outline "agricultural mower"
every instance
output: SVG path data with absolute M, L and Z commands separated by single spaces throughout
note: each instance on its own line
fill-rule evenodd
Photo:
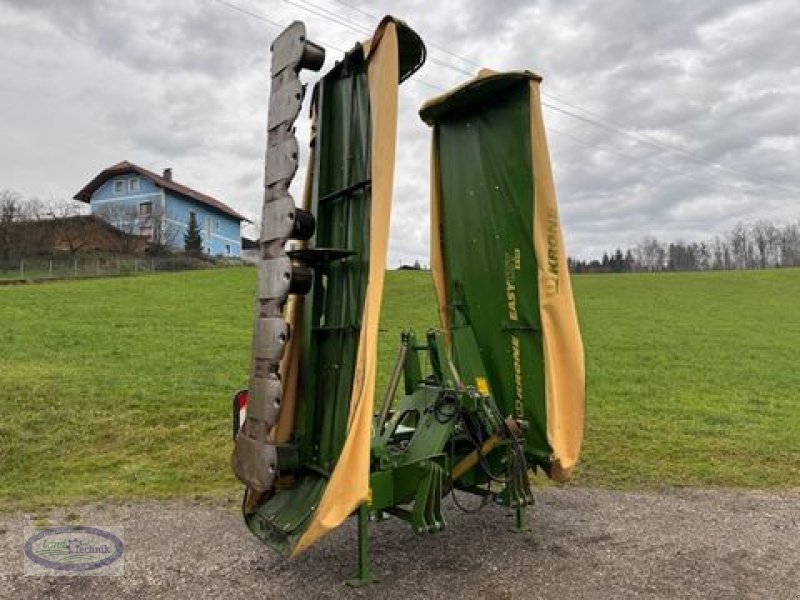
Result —
M 273 41 L 265 181 L 249 386 L 235 397 L 233 471 L 244 484 L 243 517 L 252 534 L 285 556 L 296 556 L 355 513 L 358 517 L 359 547 L 358 582 L 368 581 L 367 532 L 369 519 L 399 516 L 421 535 L 446 528 L 442 500 L 450 493 L 457 506 L 465 493 L 514 509 L 518 531 L 526 530 L 526 507 L 533 502 L 528 474 L 538 469 L 557 481 L 567 478 L 576 462 L 582 440 L 584 389 L 583 353 L 562 241 L 539 97 L 540 77 L 530 72 L 480 72 L 477 77 L 423 105 L 419 116 L 432 128 L 431 175 L 431 267 L 441 324 L 420 336 L 404 331 L 387 390 L 375 404 L 377 337 L 387 251 L 394 168 L 398 86 L 422 66 L 427 52 L 421 38 L 406 23 L 386 16 L 368 41 L 357 44 L 317 82 L 310 97 L 312 132 L 303 199 L 299 207 L 288 190 L 299 164 L 294 125 L 306 91 L 298 76 L 303 69 L 320 70 L 325 50 L 307 39 L 304 24 L 295 21 Z

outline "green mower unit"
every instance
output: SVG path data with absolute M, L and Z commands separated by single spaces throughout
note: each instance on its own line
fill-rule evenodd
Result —
M 294 126 L 305 92 L 298 73 L 323 66 L 324 50 L 307 39 L 303 23 L 295 22 L 273 41 L 265 188 L 249 387 L 234 398 L 234 473 L 246 485 L 242 513 L 250 531 L 284 556 L 296 556 L 351 515 L 359 515 L 359 583 L 368 582 L 367 522 L 393 516 L 406 520 L 419 535 L 447 527 L 442 501 L 449 493 L 457 507 L 466 494 L 515 510 L 517 530 L 526 531 L 526 507 L 533 503 L 529 475 L 538 470 L 559 481 L 568 477 L 578 458 L 583 432 L 584 374 L 583 353 L 562 240 L 539 98 L 540 77 L 530 72 L 480 72 L 476 78 L 424 105 L 419 114 L 432 129 L 431 182 L 431 262 L 441 324 L 420 336 L 404 331 L 387 390 L 374 402 L 378 330 L 392 198 L 398 86 L 425 63 L 425 47 L 418 35 L 404 22 L 386 16 L 370 40 L 358 44 L 318 81 L 311 96 L 312 137 L 303 197 L 299 207 L 288 191 L 299 161 Z

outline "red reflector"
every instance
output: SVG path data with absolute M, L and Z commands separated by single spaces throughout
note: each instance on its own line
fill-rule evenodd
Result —
M 248 402 L 249 398 L 249 394 L 247 390 L 243 390 L 237 394 L 238 406 L 241 409 L 245 408 Z

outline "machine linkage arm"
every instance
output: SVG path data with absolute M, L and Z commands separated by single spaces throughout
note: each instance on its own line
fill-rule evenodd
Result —
M 487 497 L 498 495 L 502 503 L 516 508 L 532 503 L 524 450 L 526 422 L 512 417 L 502 418 L 485 382 L 478 379 L 475 386 L 464 386 L 438 333 L 429 331 L 426 346 L 418 346 L 412 332 L 404 332 L 397 361 L 384 402 L 377 415 L 372 447 L 373 463 L 371 481 L 373 496 L 370 510 L 384 511 L 407 520 L 417 533 L 438 531 L 446 525 L 441 509 L 441 498 L 455 487 Z M 416 377 L 416 385 L 402 399 L 388 420 L 389 408 L 399 381 L 402 368 L 408 384 L 409 377 Z M 433 373 L 422 379 L 420 375 L 418 351 L 426 351 Z M 410 510 L 399 506 L 411 503 Z

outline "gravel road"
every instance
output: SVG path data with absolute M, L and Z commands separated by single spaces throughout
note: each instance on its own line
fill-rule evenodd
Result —
M 124 526 L 125 572 L 123 577 L 31 577 L 22 575 L 22 529 L 30 515 L 0 513 L 0 598 L 226 598 L 230 599 L 299 598 L 492 598 L 741 598 L 800 599 L 800 491 L 773 493 L 718 490 L 671 490 L 644 493 L 569 488 L 539 490 L 529 514 L 531 533 L 512 534 L 513 515 L 507 510 L 492 506 L 475 515 L 464 515 L 447 502 L 448 529 L 440 534 L 418 537 L 396 518 L 371 524 L 372 567 L 379 580 L 365 588 L 350 588 L 343 582 L 355 573 L 356 527 L 353 519 L 294 561 L 282 560 L 247 533 L 233 505 L 196 502 L 159 502 L 80 506 L 50 511 L 52 525 L 63 524 L 70 513 L 86 525 Z

